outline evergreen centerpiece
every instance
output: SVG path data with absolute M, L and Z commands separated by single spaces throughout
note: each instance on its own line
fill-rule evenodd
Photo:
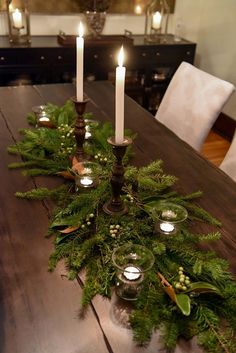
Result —
M 200 191 L 187 195 L 179 195 L 175 190 L 176 177 L 163 173 L 161 161 L 157 160 L 139 169 L 127 163 L 132 155 L 129 147 L 124 159 L 126 164 L 124 185 L 122 189 L 122 199 L 128 206 L 129 212 L 124 215 L 109 216 L 101 210 L 105 202 L 110 198 L 111 192 L 109 179 L 114 158 L 111 147 L 106 139 L 114 134 L 110 124 L 99 125 L 94 132 L 92 142 L 86 145 L 86 153 L 96 160 L 101 166 L 98 185 L 94 188 L 85 188 L 80 192 L 75 192 L 75 182 L 70 159 L 75 149 L 75 140 L 73 130 L 76 115 L 71 102 L 67 102 L 62 108 L 49 104 L 46 110 L 55 126 L 55 129 L 35 128 L 22 130 L 23 139 L 8 148 L 9 153 L 24 157 L 24 162 L 10 164 L 10 168 L 24 168 L 25 175 L 52 175 L 65 177 L 66 181 L 57 189 L 37 188 L 24 193 L 16 192 L 17 197 L 37 200 L 52 199 L 57 207 L 52 217 L 47 236 L 53 236 L 55 248 L 49 259 L 49 270 L 53 271 L 60 260 L 64 259 L 68 272 L 68 279 L 73 280 L 77 277 L 82 269 L 87 271 L 83 290 L 82 303 L 84 309 L 97 294 L 110 298 L 116 282 L 116 269 L 112 260 L 114 250 L 125 245 L 137 245 L 150 250 L 154 256 L 153 266 L 146 274 L 129 318 L 134 337 L 138 344 L 147 344 L 155 330 L 161 331 L 165 348 L 174 349 L 179 337 L 187 339 L 197 336 L 198 342 L 208 353 L 236 353 L 236 284 L 229 270 L 229 264 L 212 251 L 205 251 L 200 248 L 203 243 L 218 241 L 220 237 L 220 222 L 195 203 L 202 195 Z M 188 215 L 186 220 L 181 223 L 174 234 L 164 234 L 156 231 L 157 211 L 165 218 L 178 216 L 178 209 L 166 209 L 166 202 L 170 205 L 178 205 L 185 208 Z M 205 234 L 193 232 L 201 222 L 208 224 L 209 233 Z M 31 113 L 27 120 L 33 125 L 37 125 L 37 118 Z M 137 272 L 131 274 L 126 267 L 126 276 L 137 276 Z M 91 114 L 86 117 L 92 119 Z

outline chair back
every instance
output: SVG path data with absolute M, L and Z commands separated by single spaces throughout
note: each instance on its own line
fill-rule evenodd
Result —
M 217 118 L 223 107 L 235 89 L 234 85 L 228 82 L 211 75 L 201 70 L 186 62 L 182 62 L 173 77 L 167 89 L 156 114 L 155 118 L 162 123 L 195 149 L 200 150 L 210 130 Z
M 229 149 L 225 156 L 223 161 L 220 165 L 220 169 L 221 169 L 227 174 L 234 180 L 236 181 L 236 133 L 235 131 L 234 137 L 232 141 Z

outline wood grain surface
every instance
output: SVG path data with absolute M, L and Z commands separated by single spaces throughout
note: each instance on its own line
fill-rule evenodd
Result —
M 68 281 L 64 276 L 66 272 L 62 263 L 53 274 L 47 272 L 47 261 L 53 247 L 52 241 L 44 238 L 48 227 L 51 205 L 39 202 L 15 199 L 15 191 L 25 191 L 40 185 L 53 186 L 61 182 L 59 178 L 36 178 L 22 177 L 20 170 L 8 170 L 7 165 L 11 162 L 16 161 L 16 157 L 9 155 L 6 151 L 7 147 L 19 139 L 19 129 L 28 126 L 25 118 L 32 106 L 49 102 L 61 105 L 75 94 L 75 88 L 72 84 L 53 85 L 10 87 L 0 88 L 0 116 L 1 182 L 0 195 L 1 199 L 0 214 L 0 273 L 1 277 L 0 286 L 0 352 L 9 353 L 127 353 L 164 352 L 159 333 L 154 334 L 150 343 L 145 347 L 139 347 L 133 342 L 131 330 L 118 324 L 114 315 L 114 309 L 123 311 L 128 310 L 126 306 L 118 302 L 114 295 L 111 301 L 96 297 L 84 317 L 79 316 L 83 276 L 73 282 Z M 228 260 L 234 274 L 236 274 L 236 243 L 235 239 L 236 219 L 236 183 L 216 167 L 208 162 L 166 128 L 155 120 L 152 116 L 130 98 L 125 96 L 125 127 L 130 128 L 138 134 L 134 142 L 135 156 L 133 163 L 140 166 L 146 164 L 155 159 L 162 159 L 165 172 L 176 175 L 179 179 L 175 189 L 184 194 L 202 189 L 204 196 L 198 202 L 222 222 L 222 239 L 209 247 Z M 94 82 L 85 85 L 85 91 L 90 100 L 86 110 L 95 114 L 97 120 L 114 122 L 114 86 L 105 82 Z M 201 352 L 193 339 L 191 342 L 180 341 L 174 353 Z M 207 229 L 199 224 L 199 232 Z
M 0 222 L 1 226 L 0 231 L 1 242 L 0 249 L 0 273 L 1 277 L 0 286 L 0 326 L 0 352 L 9 353 L 41 353 L 45 352 L 52 353 L 56 352 L 67 353 L 93 353 L 95 346 L 97 352 L 109 352 L 99 323 L 94 312 L 90 307 L 85 317 L 80 317 L 80 308 L 81 288 L 76 281 L 70 282 L 64 276 L 66 272 L 63 266 L 57 268 L 56 272 L 51 274 L 47 270 L 47 264 L 49 256 L 53 248 L 51 241 L 44 238 L 48 227 L 48 219 L 47 210 L 43 203 L 17 199 L 13 194 L 20 190 L 25 191 L 35 187 L 35 179 L 22 177 L 20 170 L 8 170 L 7 165 L 17 159 L 7 154 L 6 149 L 11 144 L 19 137 L 18 129 L 27 126 L 25 117 L 34 104 L 42 104 L 43 100 L 35 89 L 31 87 L 23 87 L 19 88 L 0 89 L 0 108 L 1 136 L 0 143 L 1 155 Z

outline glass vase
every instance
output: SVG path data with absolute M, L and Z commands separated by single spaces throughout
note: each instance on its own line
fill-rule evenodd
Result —
M 106 18 L 106 12 L 90 11 L 86 11 L 85 14 L 86 22 L 89 30 L 94 37 L 99 37 L 101 34 L 103 30 L 105 24 Z

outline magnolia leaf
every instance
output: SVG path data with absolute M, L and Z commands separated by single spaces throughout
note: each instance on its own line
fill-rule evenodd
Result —
M 68 227 L 62 230 L 59 230 L 60 233 L 67 234 L 72 232 L 78 229 L 79 229 L 80 226 L 78 225 L 79 226 L 74 226 Z
M 165 291 L 172 300 L 172 301 L 176 302 L 176 294 L 172 286 L 163 286 L 164 291 Z
M 157 274 L 160 280 L 164 290 L 172 300 L 172 301 L 176 302 L 176 294 L 172 286 L 159 271 Z
M 53 221 L 51 225 L 51 228 L 59 228 L 63 227 L 68 226 L 68 220 L 66 219 L 67 220 L 63 219 L 57 219 Z
M 70 233 L 63 236 L 57 236 L 55 240 L 55 243 L 58 245 L 62 243 L 69 238 L 71 234 Z
M 190 299 L 188 295 L 186 294 L 182 294 L 176 294 L 176 303 L 179 308 L 181 311 L 185 316 L 189 316 L 190 314 L 191 308 L 190 303 Z
M 77 157 L 73 157 L 72 162 L 72 171 L 79 174 L 83 174 L 84 172 L 84 168 L 85 170 L 83 162 L 78 162 L 76 158 Z
M 176 294 L 173 287 L 172 286 L 164 277 L 161 273 L 158 272 L 157 274 L 160 280 L 164 290 L 169 296 L 177 305 L 183 314 L 186 316 L 190 315 L 191 308 L 190 305 L 190 299 L 188 295 L 186 294 Z
M 75 180 L 75 178 L 72 174 L 67 171 L 61 171 L 63 172 L 58 172 L 57 174 L 58 176 L 62 176 L 63 178 L 71 180 Z
M 193 282 L 195 283 L 191 283 L 186 291 L 183 292 L 186 293 L 191 292 L 193 291 L 197 293 L 201 293 L 214 292 L 220 295 L 221 294 L 218 288 L 211 284 L 206 282 Z

